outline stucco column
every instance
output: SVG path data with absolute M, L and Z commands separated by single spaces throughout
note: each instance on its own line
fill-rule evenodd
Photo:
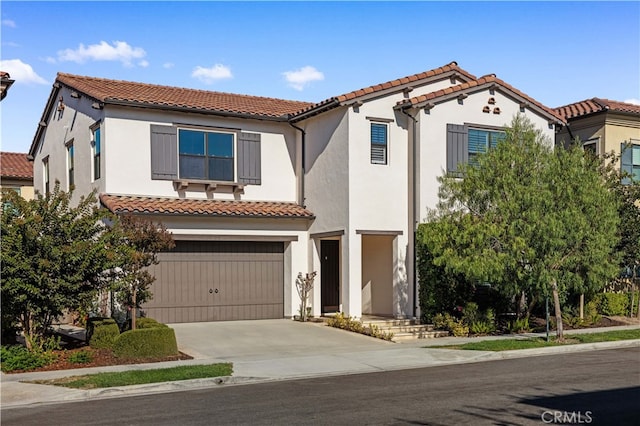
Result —
M 349 235 L 348 241 L 345 237 L 342 250 L 343 258 L 341 263 L 342 273 L 342 310 L 349 316 L 360 318 L 362 315 L 362 296 L 361 292 L 362 270 L 362 237 L 354 232 Z

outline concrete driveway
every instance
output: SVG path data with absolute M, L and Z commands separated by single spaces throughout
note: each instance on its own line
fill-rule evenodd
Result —
M 305 323 L 284 319 L 263 320 L 169 324 L 175 331 L 179 349 L 197 359 L 211 358 L 240 360 L 284 358 L 295 356 L 333 354 L 366 351 L 388 348 L 393 343 L 333 328 L 321 323 Z

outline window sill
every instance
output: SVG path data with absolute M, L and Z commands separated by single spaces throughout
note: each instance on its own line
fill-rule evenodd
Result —
M 222 181 L 215 181 L 191 179 L 181 179 L 172 181 L 176 190 L 196 189 L 196 187 L 204 187 L 205 192 L 215 192 L 220 189 L 227 191 L 231 189 L 233 193 L 243 193 L 245 185 L 236 182 Z

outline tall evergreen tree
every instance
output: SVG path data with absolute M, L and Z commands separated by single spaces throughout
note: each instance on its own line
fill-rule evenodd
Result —
M 434 263 L 457 273 L 462 273 L 470 279 L 491 282 L 505 294 L 516 296 L 524 292 L 536 297 L 553 297 L 559 340 L 563 339 L 561 301 L 568 292 L 592 292 L 601 287 L 618 273 L 615 247 L 618 242 L 618 199 L 609 189 L 599 170 L 597 161 L 587 158 L 579 147 L 554 150 L 551 142 L 525 117 L 518 115 L 506 130 L 506 137 L 473 164 L 462 166 L 463 178 L 446 175 L 440 178 L 440 203 L 428 216 L 432 224 L 421 232 L 425 245 L 432 248 Z

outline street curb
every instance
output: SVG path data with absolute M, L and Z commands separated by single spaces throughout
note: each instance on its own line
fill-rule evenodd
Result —
M 85 401 L 151 394 L 167 393 L 210 388 L 228 385 L 241 385 L 280 381 L 297 380 L 324 377 L 330 377 L 370 373 L 375 371 L 353 371 L 355 372 L 317 373 L 303 374 L 295 376 L 274 378 L 270 377 L 237 377 L 231 376 L 137 385 L 98 389 L 82 390 L 64 388 L 60 389 L 61 394 L 56 398 L 38 401 L 31 400 L 13 401 L 4 401 L 1 409 L 9 409 L 21 407 Z M 468 359 L 434 364 L 383 368 L 376 371 L 395 371 L 408 369 L 436 367 L 447 365 L 469 364 L 473 363 L 550 355 L 555 355 L 568 353 L 640 347 L 640 339 L 592 343 L 529 349 L 503 351 L 499 352 L 479 351 L 464 351 L 468 352 L 477 352 L 477 356 Z M 458 349 L 431 347 L 424 350 L 453 351 L 461 351 Z

